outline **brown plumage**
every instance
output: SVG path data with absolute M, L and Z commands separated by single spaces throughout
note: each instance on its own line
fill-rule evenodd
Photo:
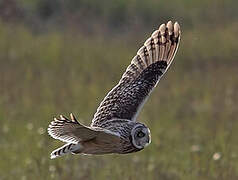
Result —
M 118 84 L 111 90 L 100 104 L 89 127 L 80 124 L 72 114 L 70 115 L 71 119 L 70 120 L 63 116 L 54 119 L 49 126 L 48 131 L 53 138 L 58 139 L 68 144 L 52 152 L 51 159 L 68 153 L 96 154 L 119 153 L 119 154 L 135 152 L 141 150 L 149 144 L 151 140 L 150 135 L 150 130 L 143 124 L 136 121 L 137 116 L 147 98 L 172 63 L 178 47 L 180 39 L 180 27 L 178 23 L 173 24 L 170 20 L 166 25 L 162 24 L 159 29 L 153 32 L 150 38 L 147 39 L 142 47 L 138 51 L 136 56 L 132 59 L 131 63 L 126 70 Z

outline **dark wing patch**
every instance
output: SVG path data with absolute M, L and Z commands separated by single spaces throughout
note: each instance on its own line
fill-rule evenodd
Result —
M 103 124 L 103 122 L 114 118 L 131 120 L 136 114 L 138 109 L 145 99 L 149 94 L 158 81 L 165 71 L 167 67 L 167 63 L 164 61 L 159 61 L 153 64 L 148 67 L 134 80 L 130 82 L 124 82 L 115 87 L 109 94 L 100 106 L 99 111 L 94 118 L 92 125 L 100 127 L 100 124 Z

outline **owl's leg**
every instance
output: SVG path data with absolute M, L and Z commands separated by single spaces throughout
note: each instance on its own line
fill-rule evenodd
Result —
M 80 143 L 76 144 L 75 144 L 70 143 L 66 144 L 63 146 L 55 150 L 51 153 L 51 157 L 50 158 L 52 159 L 62 156 L 66 154 L 71 153 L 75 154 L 76 153 L 80 153 L 82 151 L 83 147 Z

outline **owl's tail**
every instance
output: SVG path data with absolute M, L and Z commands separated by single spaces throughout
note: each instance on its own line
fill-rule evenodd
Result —
M 65 154 L 77 152 L 77 153 L 81 151 L 82 147 L 83 146 L 79 143 L 77 144 L 70 143 L 66 144 L 63 146 L 55 150 L 51 153 L 50 158 L 52 159 L 65 155 Z

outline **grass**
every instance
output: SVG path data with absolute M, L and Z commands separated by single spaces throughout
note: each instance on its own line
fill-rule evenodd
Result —
M 54 140 L 47 135 L 46 129 L 53 116 L 61 114 L 67 115 L 72 111 L 85 124 L 89 124 L 98 105 L 107 92 L 115 85 L 137 50 L 144 40 L 151 32 L 139 33 L 133 36 L 125 35 L 121 37 L 114 36 L 110 37 L 101 34 L 88 37 L 74 31 L 58 32 L 51 31 L 43 34 L 35 34 L 23 26 L 0 23 L 0 149 L 0 179 L 66 179 L 139 179 L 187 180 L 200 179 L 227 179 L 234 180 L 238 178 L 238 147 L 237 142 L 238 130 L 238 100 L 237 51 L 238 43 L 232 39 L 237 32 L 237 24 L 233 23 L 228 26 L 213 29 L 212 25 L 183 29 L 182 41 L 175 61 L 166 75 L 152 94 L 139 116 L 139 120 L 147 124 L 152 133 L 152 144 L 141 152 L 125 155 L 89 156 L 68 156 L 53 160 L 48 159 L 50 152 L 63 143 Z

